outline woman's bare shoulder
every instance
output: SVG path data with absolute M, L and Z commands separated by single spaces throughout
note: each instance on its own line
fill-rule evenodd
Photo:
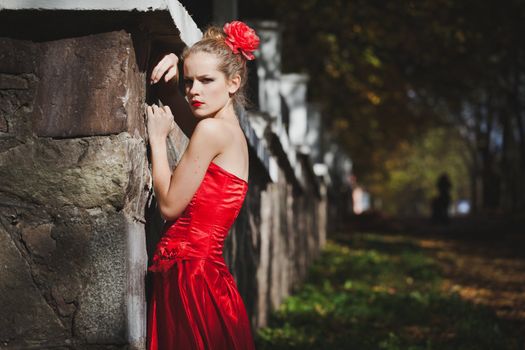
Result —
M 228 143 L 232 136 L 232 132 L 230 128 L 225 121 L 219 119 L 211 118 L 207 118 L 198 122 L 192 137 L 198 139 L 203 139 L 207 141 L 207 143 L 212 143 L 224 146 Z

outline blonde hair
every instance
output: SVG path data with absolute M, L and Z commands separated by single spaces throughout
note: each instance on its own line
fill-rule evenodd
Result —
M 193 53 L 202 52 L 213 54 L 216 56 L 219 62 L 218 66 L 218 70 L 225 74 L 226 78 L 230 79 L 239 74 L 241 82 L 239 88 L 233 96 L 233 102 L 236 107 L 245 107 L 248 102 L 246 95 L 247 69 L 246 59 L 240 54 L 235 54 L 229 46 L 225 43 L 226 35 L 223 30 L 215 26 L 210 26 L 205 32 L 202 39 L 190 47 L 188 47 L 183 51 L 182 56 L 183 61 Z

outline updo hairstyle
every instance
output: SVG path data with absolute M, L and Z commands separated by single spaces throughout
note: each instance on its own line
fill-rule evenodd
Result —
M 246 59 L 240 54 L 235 54 L 229 46 L 225 43 L 226 35 L 221 28 L 214 26 L 210 26 L 205 32 L 202 39 L 190 47 L 188 47 L 183 51 L 182 56 L 183 60 L 195 53 L 202 52 L 213 54 L 218 58 L 218 70 L 225 74 L 227 79 L 232 79 L 237 73 L 241 80 L 239 88 L 233 96 L 233 102 L 236 107 L 244 107 L 247 103 L 246 91 L 247 69 Z

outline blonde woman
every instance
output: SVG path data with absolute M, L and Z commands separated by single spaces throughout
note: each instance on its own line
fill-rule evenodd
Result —
M 223 259 L 223 244 L 230 228 L 239 213 L 248 189 L 248 146 L 235 112 L 236 105 L 243 104 L 247 72 L 246 61 L 254 58 L 253 53 L 260 41 L 254 31 L 242 22 L 235 21 L 225 25 L 222 29 L 215 27 L 208 29 L 201 40 L 183 52 L 185 94 L 192 113 L 197 120 L 187 148 L 175 170 L 171 172 L 167 159 L 166 138 L 173 125 L 173 116 L 169 107 L 147 106 L 147 125 L 151 151 L 154 190 L 163 218 L 174 221 L 158 243 L 150 270 L 153 274 L 153 291 L 148 314 L 148 349 L 255 349 L 248 316 L 234 280 Z M 153 70 L 151 79 L 154 84 L 164 77 L 165 81 L 178 78 L 177 69 L 178 57 L 171 54 L 164 57 Z

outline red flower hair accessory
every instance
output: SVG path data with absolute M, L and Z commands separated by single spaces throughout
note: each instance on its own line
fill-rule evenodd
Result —
M 234 54 L 240 53 L 248 60 L 252 60 L 256 57 L 252 54 L 258 47 L 260 41 L 254 30 L 248 26 L 244 22 L 238 21 L 233 21 L 224 25 L 223 30 L 226 35 L 225 43 L 231 48 Z

